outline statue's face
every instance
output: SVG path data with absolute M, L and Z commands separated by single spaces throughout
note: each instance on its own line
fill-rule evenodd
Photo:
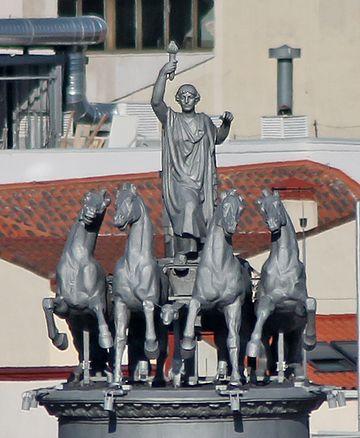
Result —
M 178 101 L 181 107 L 183 112 L 193 112 L 195 108 L 196 104 L 198 100 L 197 96 L 193 93 L 189 91 L 185 91 L 180 94 L 178 98 Z
M 193 85 L 189 84 L 183 84 L 179 89 L 176 95 L 176 100 L 180 105 L 182 109 L 183 112 L 188 113 L 194 112 L 195 107 L 198 102 L 199 102 L 200 98 L 200 96 L 196 89 Z

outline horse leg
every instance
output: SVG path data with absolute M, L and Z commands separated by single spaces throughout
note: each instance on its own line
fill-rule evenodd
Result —
M 181 343 L 181 354 L 184 359 L 188 359 L 194 355 L 196 343 L 195 342 L 195 324 L 196 318 L 200 310 L 201 306 L 200 302 L 193 298 L 190 300 L 186 324 L 183 334 L 183 339 Z
M 59 333 L 55 323 L 54 314 L 57 310 L 57 309 L 65 311 L 60 313 L 65 313 L 68 311 L 68 307 L 64 301 L 57 298 L 43 298 L 42 304 L 45 315 L 47 325 L 48 333 L 49 338 L 51 339 L 54 346 L 61 350 L 67 349 L 68 345 L 68 339 L 66 333 Z
M 115 323 L 115 355 L 114 376 L 113 381 L 115 385 L 120 385 L 122 381 L 122 376 L 121 365 L 124 351 L 126 346 L 127 338 L 126 332 L 128 328 L 129 322 L 129 311 L 125 303 L 116 298 L 115 305 L 114 315 Z
M 143 303 L 143 309 L 145 317 L 146 327 L 144 348 L 147 359 L 157 359 L 159 355 L 159 345 L 157 339 L 155 328 L 154 313 L 155 308 L 154 303 L 146 299 Z
M 229 305 L 224 307 L 224 314 L 228 329 L 227 345 L 229 353 L 230 361 L 232 367 L 232 371 L 230 379 L 230 385 L 236 386 L 240 386 L 241 384 L 239 366 L 240 344 L 240 332 L 239 334 L 241 323 L 241 299 L 239 296 L 233 303 Z
M 97 302 L 92 309 L 95 313 L 97 318 L 99 331 L 99 343 L 100 347 L 104 349 L 108 349 L 112 347 L 113 345 L 113 340 L 105 318 L 103 308 L 99 300 L 98 304 Z
M 316 345 L 316 300 L 310 297 L 306 299 L 307 322 L 304 335 L 303 342 L 305 350 L 310 351 L 314 349 Z
M 254 329 L 252 333 L 251 338 L 247 345 L 247 356 L 252 357 L 257 357 L 259 350 L 262 335 L 263 327 L 270 314 L 274 311 L 275 305 L 273 301 L 270 296 L 266 295 L 260 298 L 258 305 L 256 309 L 256 314 L 257 320 Z
M 287 366 L 285 375 L 287 379 L 304 375 L 303 370 L 303 350 L 302 352 L 303 344 L 303 329 L 302 327 L 289 333 L 284 333 L 284 341 L 286 354 L 285 359 Z

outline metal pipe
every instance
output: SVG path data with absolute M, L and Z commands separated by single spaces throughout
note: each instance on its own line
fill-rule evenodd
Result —
M 357 345 L 357 389 L 358 411 L 358 432 L 360 432 L 360 201 L 357 201 L 356 206 L 356 276 L 357 298 Z
M 293 59 L 301 57 L 301 50 L 298 48 L 292 48 L 286 45 L 281 46 L 281 47 L 269 49 L 269 57 L 277 59 L 277 111 L 278 115 L 292 115 L 293 103 Z
M 107 28 L 106 22 L 101 18 L 94 16 L 82 16 L 80 17 L 64 17 L 52 18 L 30 19 L 25 18 L 13 19 L 0 19 L 0 46 L 4 46 L 8 47 L 15 46 L 47 46 L 92 45 L 104 42 L 106 36 Z
M 99 122 L 104 115 L 108 115 L 108 121 L 111 121 L 112 115 L 117 113 L 117 104 L 108 104 L 98 103 L 90 104 L 87 99 L 86 94 L 86 58 L 83 47 L 77 47 L 67 51 L 67 58 L 65 74 L 65 97 L 66 111 L 74 111 L 74 119 L 75 123 L 95 124 Z

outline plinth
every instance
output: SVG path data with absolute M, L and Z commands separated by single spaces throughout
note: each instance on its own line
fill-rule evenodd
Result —
M 39 403 L 45 407 L 50 415 L 57 416 L 59 423 L 59 438 L 192 438 L 244 438 L 286 438 L 290 437 L 303 438 L 309 437 L 309 414 L 320 406 L 326 397 L 320 386 L 311 386 L 296 387 L 284 384 L 272 384 L 265 387 L 245 387 L 238 391 L 216 391 L 213 384 L 194 388 L 134 388 L 125 395 L 114 397 L 112 411 L 104 411 L 104 397 L 109 388 L 96 386 L 88 389 L 65 388 L 58 390 L 40 391 L 37 396 Z

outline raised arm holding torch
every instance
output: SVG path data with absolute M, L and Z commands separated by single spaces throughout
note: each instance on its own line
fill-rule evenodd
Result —
M 177 53 L 179 49 L 178 48 L 178 47 L 174 41 L 171 41 L 168 47 L 167 51 L 169 55 L 169 62 L 173 61 L 177 61 L 176 56 Z M 173 80 L 175 76 L 175 72 L 173 72 L 169 74 L 169 80 L 171 81 Z

